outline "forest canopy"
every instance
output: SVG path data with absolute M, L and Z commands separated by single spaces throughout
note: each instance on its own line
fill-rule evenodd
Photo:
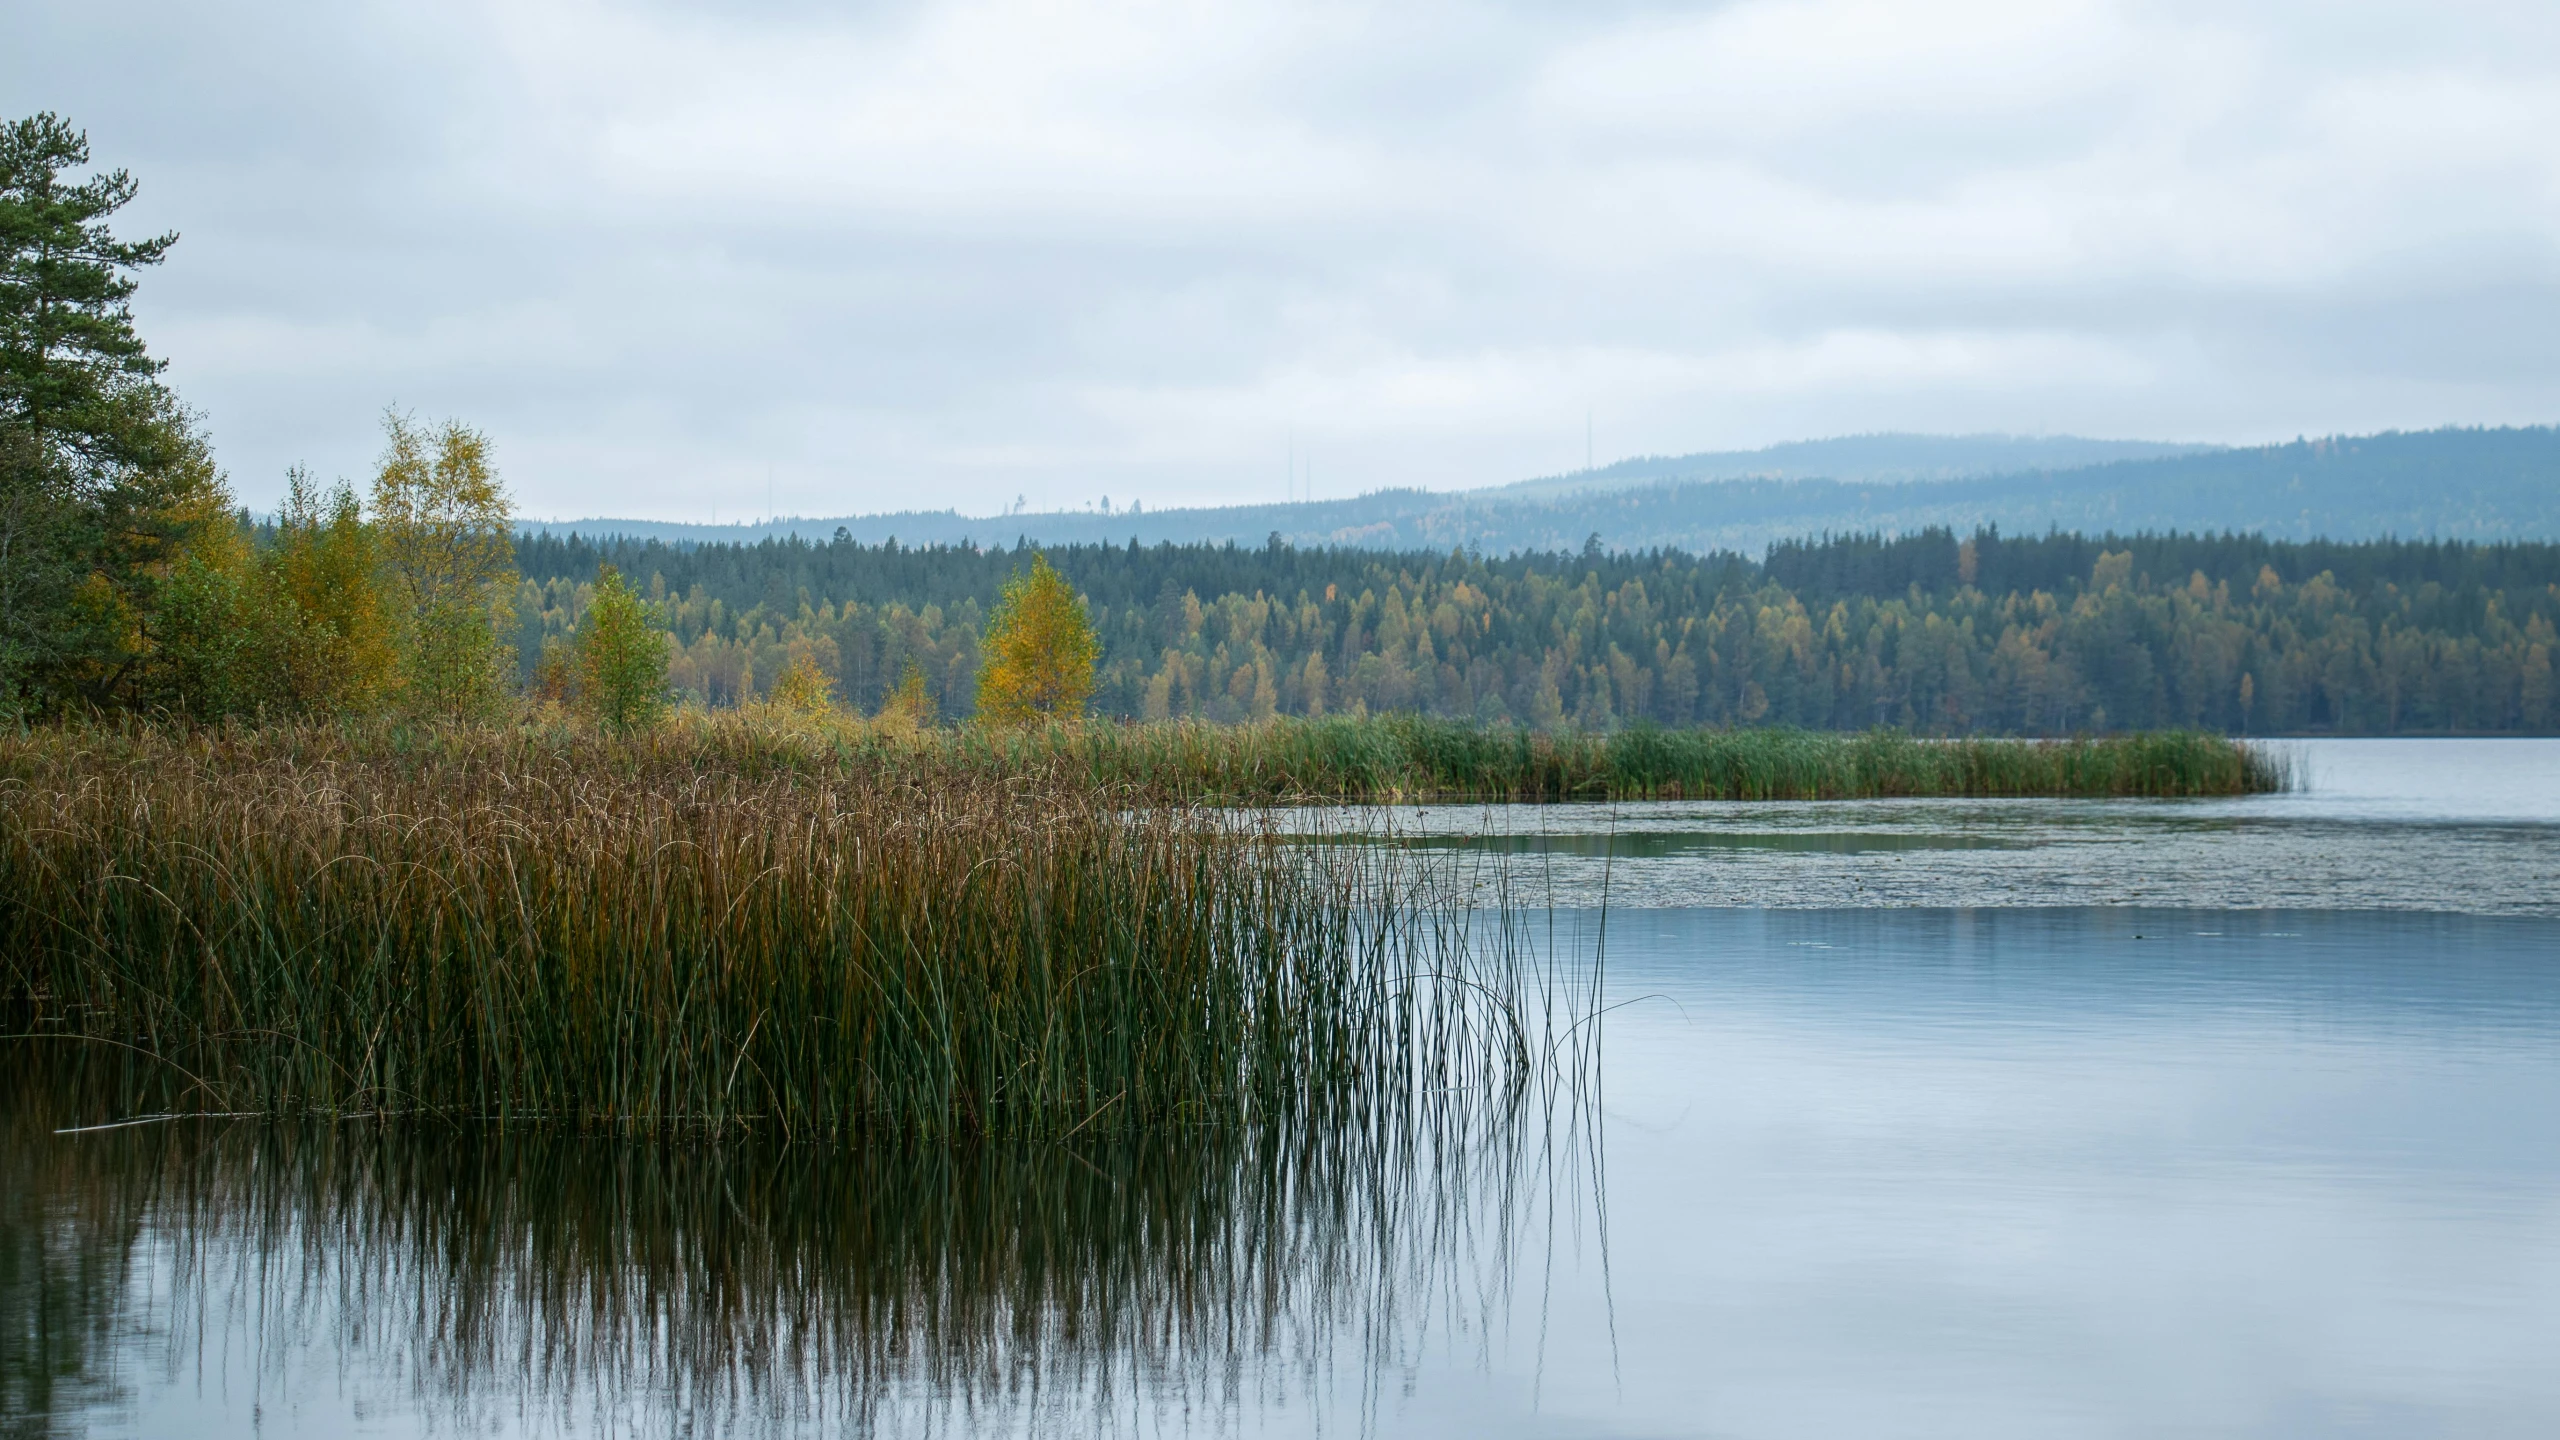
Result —
M 1847 536 L 1781 543 L 1761 557 L 1671 552 L 1512 555 L 1196 545 L 1043 547 L 1047 560 L 1087 600 L 1100 652 L 1091 710 L 1104 717 L 1222 719 L 1394 711 L 1602 730 L 1637 721 L 2033 734 L 2178 725 L 2257 733 L 2550 732 L 2560 727 L 2551 667 L 2560 621 L 2560 545 L 2434 542 L 2290 543 L 2243 535 L 2011 536 L 1934 530 L 1906 537 Z M 545 639 L 574 629 L 596 568 L 609 561 L 662 605 L 672 644 L 671 684 L 698 704 L 753 702 L 795 661 L 815 665 L 847 704 L 873 711 L 913 665 L 946 715 L 970 712 L 985 618 L 1024 551 L 787 540 L 700 546 L 533 535 L 520 538 L 519 651 L 529 667 Z

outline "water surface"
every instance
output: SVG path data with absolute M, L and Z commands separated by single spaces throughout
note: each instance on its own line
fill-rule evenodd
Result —
M 2154 905 L 2249 909 L 2381 909 L 2529 915 L 2560 915 L 2560 742 L 2497 740 L 2283 741 L 2310 787 L 2293 793 L 2206 800 L 1961 799 L 1401 807 L 1387 821 L 1407 848 L 1527 860 L 1501 867 L 1513 900 L 1567 907 L 1991 908 Z M 1308 833 L 1365 832 L 1377 818 L 1361 812 L 1309 812 L 1296 822 Z
M 1611 998 L 1597 1096 L 1439 1137 L 1327 1154 L 1259 1155 L 1196 1137 L 950 1156 L 193 1124 L 56 1136 L 114 1101 L 20 1082 L 0 1094 L 0 1411 L 9 1429 L 100 1434 L 1150 1433 L 1646 1436 L 2545 1436 L 2560 1428 L 2560 743 L 2310 742 L 2306 793 L 2211 802 L 1854 802 L 1823 805 L 1437 808 L 1393 818 L 1424 861 L 1509 867 L 1512 889 L 1557 901 L 1532 929 L 1560 955 L 1604 959 Z

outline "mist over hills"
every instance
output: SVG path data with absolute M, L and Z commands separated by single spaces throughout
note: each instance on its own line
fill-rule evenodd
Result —
M 777 535 L 931 544 L 1191 542 L 1261 544 L 1274 535 L 1294 545 L 1395 549 L 1474 549 L 1488 554 L 1583 549 L 1595 536 L 1602 548 L 1761 551 L 1775 541 L 1813 535 L 1995 526 L 2008 533 L 2182 531 L 2261 533 L 2275 539 L 2431 538 L 2485 540 L 2560 538 L 2560 429 L 2538 426 L 2398 432 L 2226 449 L 2060 438 L 1865 436 L 1734 453 L 1627 460 L 1589 472 L 1461 493 L 1387 489 L 1341 500 L 1104 513 L 1098 510 L 977 517 L 932 510 L 715 527 L 607 518 L 525 524 L 528 533 L 611 535 L 679 541 L 748 540 Z
M 2199 453 L 2221 448 L 2208 445 L 2093 439 L 2072 436 L 2028 437 L 1994 434 L 1943 436 L 1902 433 L 1878 433 L 1783 443 L 1757 450 L 1627 458 L 1599 468 L 1521 481 L 1478 492 L 1506 498 L 1554 497 L 1582 490 L 1622 488 L 1668 481 L 1829 479 L 1850 482 L 1903 483 L 2082 468 L 2116 461 Z

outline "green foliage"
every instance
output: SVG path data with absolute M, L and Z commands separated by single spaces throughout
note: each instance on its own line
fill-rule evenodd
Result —
M 513 623 L 509 605 L 514 585 L 511 504 L 491 465 L 486 437 L 453 420 L 430 432 L 396 411 L 385 413 L 386 446 L 373 485 L 372 502 L 389 610 L 399 642 L 399 696 L 405 707 L 417 713 L 454 716 L 488 714 L 510 687 L 512 665 L 499 637 Z
M 134 198 L 138 186 L 120 169 L 72 184 L 63 172 L 89 164 L 87 137 L 54 114 L 44 113 L 0 127 L 0 426 L 33 439 L 33 453 L 12 458 L 74 493 L 94 495 L 132 472 L 166 464 L 164 410 L 156 378 L 165 363 L 151 358 L 132 325 L 129 302 L 137 285 L 130 271 L 161 262 L 177 238 L 174 233 L 140 241 L 118 240 L 106 220 Z
M 578 638 L 580 690 L 585 705 L 609 731 L 621 736 L 656 723 L 664 713 L 668 658 L 664 634 L 653 625 L 648 606 L 628 589 L 618 572 L 608 565 L 600 574 Z
M 88 164 L 86 137 L 49 113 L 0 128 L 0 713 L 116 706 L 195 715 L 364 712 L 400 687 L 426 710 L 483 708 L 496 695 L 501 656 L 494 629 L 510 533 L 503 499 L 487 472 L 485 442 L 454 425 L 435 438 L 436 454 L 398 416 L 376 500 L 386 523 L 377 537 L 347 486 L 323 495 L 297 470 L 278 524 L 264 537 L 247 531 L 194 423 L 157 379 L 161 369 L 132 327 L 133 271 L 161 261 L 175 237 L 119 241 L 107 222 L 136 192 L 130 176 L 114 170 L 75 184 L 64 172 Z
M 228 519 L 229 498 L 189 417 L 157 380 L 161 369 L 133 328 L 130 307 L 136 269 L 161 262 L 175 236 L 120 241 L 108 222 L 135 195 L 135 182 L 120 170 L 76 182 L 65 174 L 90 162 L 86 136 L 49 112 L 0 126 L 0 711 L 164 702 L 178 658 L 163 654 L 164 630 L 197 624 L 218 590 L 181 578 L 190 544 Z
M 1104 716 L 1153 719 L 1403 713 L 1601 732 L 1636 723 L 1863 730 L 1882 724 L 1922 734 L 2049 734 L 2162 727 L 2254 733 L 2560 730 L 2549 669 L 2560 612 L 2560 544 L 2287 544 L 2246 536 L 1970 536 L 1937 532 L 1901 538 L 1845 537 L 1775 546 L 1764 562 L 1728 555 L 1475 556 L 1196 546 L 1068 548 L 1046 557 L 1086 600 L 1100 652 L 1091 709 Z M 880 708 L 912 658 L 948 707 L 965 706 L 981 657 L 972 620 L 1026 557 L 1014 552 L 786 542 L 682 549 L 535 539 L 525 542 L 527 655 L 569 624 L 577 585 L 604 556 L 668 594 L 668 621 L 681 650 L 670 679 L 698 704 L 731 705 L 753 697 L 745 675 L 773 675 L 803 645 L 857 709 Z
M 79 559 L 86 515 L 66 498 L 21 479 L 29 467 L 7 452 L 25 449 L 25 436 L 0 429 L 0 471 L 15 472 L 0 476 L 0 724 L 50 700 L 42 674 L 80 649 L 73 601 L 84 572 Z
M 379 577 L 379 546 L 375 531 L 364 522 L 354 488 L 343 482 L 323 493 L 299 467 L 288 475 L 288 492 L 272 538 L 261 560 L 286 627 L 276 689 L 283 708 L 303 714 L 366 713 L 385 703 L 397 678 L 398 653 Z
M 276 667 L 277 617 L 268 606 L 272 599 L 245 558 L 247 543 L 235 536 L 225 545 L 200 544 L 178 558 L 161 579 L 155 609 L 157 652 L 151 674 L 155 707 L 203 717 L 255 711 L 268 696 Z
M 736 708 L 769 698 L 772 685 L 802 653 L 829 680 L 837 702 L 868 712 L 886 707 L 912 675 L 927 703 L 914 713 L 929 715 L 946 702 L 966 713 L 974 688 L 983 611 L 975 601 L 915 607 L 894 599 L 877 606 L 796 600 L 786 608 L 758 605 L 737 609 L 702 593 L 668 593 L 651 570 L 616 566 L 658 606 L 662 622 L 673 637 L 668 678 L 671 691 L 687 703 L 701 708 Z M 520 583 L 514 610 L 521 618 L 516 647 L 529 682 L 538 674 L 546 647 L 574 635 L 592 598 L 592 566 L 572 578 L 560 574 Z
M 350 486 L 320 493 L 298 469 L 290 473 L 287 497 L 276 524 L 263 538 L 236 520 L 206 527 L 160 582 L 156 662 L 149 672 L 155 707 L 194 716 L 360 714 L 379 707 L 388 692 L 395 656 L 381 603 L 371 536 Z
M 2219 735 L 2175 731 L 2050 741 L 1921 739 L 1896 731 L 1849 733 L 1784 730 L 1664 729 L 1644 722 L 1605 736 L 1394 715 L 1230 726 L 1189 722 L 955 734 L 945 745 L 982 769 L 1011 774 L 1060 762 L 1102 784 L 1225 802 L 1436 800 L 1527 801 L 1671 799 L 1786 800 L 1898 797 L 2147 797 L 2224 796 L 2285 789 L 2292 779 L 2283 757 Z
M 1084 602 L 1043 556 L 1035 554 L 1030 571 L 1010 579 L 988 624 L 978 685 L 978 716 L 995 724 L 1021 724 L 1037 720 L 1070 721 L 1080 718 L 1093 688 L 1097 647 Z

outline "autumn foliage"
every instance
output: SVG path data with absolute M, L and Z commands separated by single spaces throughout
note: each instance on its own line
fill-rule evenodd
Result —
M 1009 579 L 984 637 L 978 693 L 978 716 L 995 725 L 1080 719 L 1093 689 L 1098 647 L 1084 601 L 1043 556 L 1035 555 L 1032 570 Z

